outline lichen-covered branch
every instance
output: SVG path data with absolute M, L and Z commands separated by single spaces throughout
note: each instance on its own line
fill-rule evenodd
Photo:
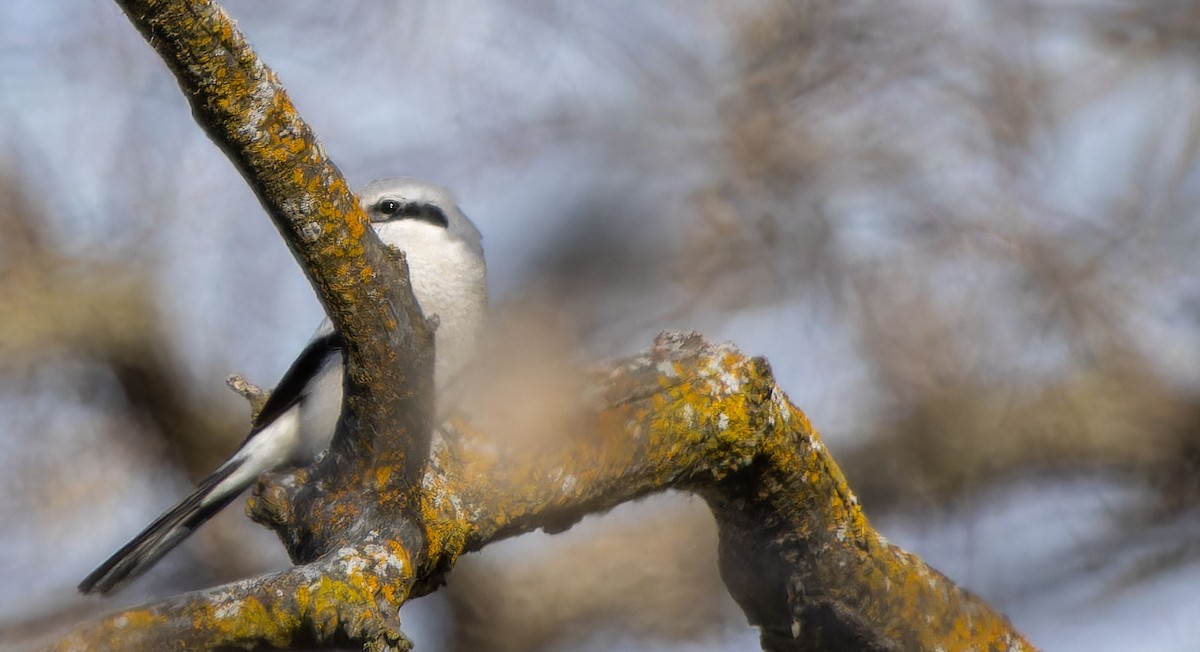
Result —
M 403 545 L 369 536 L 360 545 L 343 547 L 314 564 L 296 567 L 288 571 L 185 594 L 112 615 L 81 626 L 56 643 L 53 649 L 66 651 L 93 650 L 203 650 L 228 647 L 286 649 L 351 641 L 365 642 L 369 650 L 402 650 L 411 647 L 400 632 L 396 605 L 403 602 L 412 583 L 413 565 Z
M 895 547 L 872 529 L 838 468 L 807 419 L 778 389 L 765 360 L 745 357 L 730 346 L 713 346 L 696 335 L 665 334 L 646 354 L 616 364 L 593 378 L 592 405 L 576 429 L 549 445 L 506 447 L 462 421 L 436 442 L 421 488 L 416 495 L 422 510 L 406 539 L 413 596 L 433 590 L 459 555 L 505 537 L 540 528 L 561 530 L 585 515 L 668 488 L 694 490 L 709 502 L 720 528 L 722 578 L 751 621 L 761 627 L 765 650 L 1033 650 L 1002 615 L 915 557 Z M 255 502 L 257 515 L 296 537 L 320 523 L 309 523 L 295 510 L 310 485 L 304 471 L 265 483 Z M 389 613 L 378 605 L 381 593 L 342 591 L 338 612 L 356 622 Z M 268 595 L 280 586 L 242 583 L 224 591 L 233 594 Z M 290 622 L 309 617 L 299 602 L 290 604 L 270 622 Z M 388 511 L 371 509 L 367 521 L 388 528 Z M 316 567 L 299 567 L 299 582 L 312 581 Z M 147 628 L 174 631 L 180 624 L 146 623 Z M 147 622 L 142 612 L 131 612 L 126 621 Z M 178 619 L 195 614 L 175 607 Z M 396 590 L 390 597 L 402 601 L 408 594 Z M 274 628 L 256 633 L 265 642 Z M 203 621 L 205 630 L 221 629 Z
M 664 335 L 650 351 L 593 377 L 581 417 L 555 441 L 515 447 L 457 421 L 427 454 L 432 401 L 431 334 L 412 297 L 403 269 L 375 238 L 337 171 L 294 110 L 283 89 L 216 5 L 197 0 L 118 0 L 176 75 L 199 121 L 242 171 L 296 254 L 349 345 L 347 404 L 331 453 L 310 468 L 265 478 L 249 504 L 253 517 L 274 527 L 299 566 L 284 572 L 183 595 L 85 624 L 57 643 L 60 650 L 327 646 L 350 640 L 380 650 L 404 647 L 396 611 L 407 598 L 433 590 L 462 553 L 531 529 L 563 530 L 585 515 L 667 488 L 691 489 L 706 498 L 720 524 L 722 577 L 771 650 L 877 649 L 1018 650 L 1030 647 L 1002 616 L 912 556 L 889 545 L 870 526 L 817 433 L 776 387 L 767 364 L 693 335 Z
M 346 405 L 329 453 L 313 466 L 288 477 L 303 481 L 287 514 L 310 527 L 279 530 L 294 561 L 303 565 L 295 571 L 185 596 L 123 614 L 81 629 L 63 649 L 144 649 L 268 645 L 303 640 L 326 644 L 344 637 L 385 649 L 400 640 L 394 608 L 406 599 L 425 551 L 420 530 L 409 522 L 417 516 L 416 492 L 427 455 L 433 402 L 432 375 L 432 329 L 417 308 L 402 257 L 381 244 L 342 177 L 297 112 L 275 74 L 260 61 L 227 15 L 213 2 L 201 0 L 118 0 L 130 19 L 173 72 L 199 123 L 242 173 L 305 270 L 325 308 L 347 343 Z M 259 518 L 270 521 L 270 508 L 263 508 Z
M 600 382 L 601 405 L 582 428 L 543 450 L 501 450 L 468 430 L 435 446 L 424 498 L 432 566 L 451 566 L 456 555 L 503 537 L 540 527 L 561 529 L 588 513 L 669 488 L 691 489 L 707 499 L 720 528 L 722 574 L 727 586 L 754 624 L 760 626 L 765 650 L 1033 650 L 1002 615 L 912 555 L 893 546 L 871 528 L 837 466 L 804 414 L 790 403 L 775 384 L 765 360 L 745 357 L 729 346 L 712 346 L 696 335 L 664 335 L 648 353 L 613 367 Z
M 377 460 L 381 454 L 390 458 L 401 477 L 416 478 L 428 443 L 428 427 L 413 418 L 431 406 L 432 332 L 423 318 L 393 254 L 378 241 L 347 184 L 293 104 L 278 78 L 254 53 L 233 22 L 215 2 L 199 0 L 117 0 L 130 19 L 174 73 L 197 121 L 243 174 L 305 270 L 331 318 L 348 341 L 349 415 L 355 422 L 393 423 L 391 428 L 355 429 L 365 436 L 337 438 L 337 452 Z M 423 409 L 407 409 L 413 400 Z M 400 362 L 394 351 L 406 351 Z

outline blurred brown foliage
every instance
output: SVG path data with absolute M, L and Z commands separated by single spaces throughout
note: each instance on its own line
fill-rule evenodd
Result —
M 64 253 L 48 232 L 45 208 L 31 197 L 19 176 L 7 171 L 0 178 L 0 366 L 0 390 L 6 403 L 6 426 L 39 443 L 13 450 L 8 461 L 18 475 L 5 477 L 8 512 L 18 505 L 18 531 L 51 532 L 74 539 L 82 534 L 107 531 L 108 516 L 80 513 L 81 506 L 96 505 L 98 497 L 118 497 L 131 486 L 130 478 L 165 463 L 179 463 L 205 473 L 243 428 L 237 416 L 210 411 L 204 393 L 191 386 L 175 353 L 146 268 L 137 262 Z M 23 646 L 106 605 L 65 600 L 60 608 L 23 623 L 0 620 L 0 644 Z M 258 561 L 218 545 L 214 555 L 195 559 L 195 575 L 231 579 L 258 568 Z M 43 554 L 76 549 L 75 542 L 44 541 Z M 244 526 L 214 528 L 205 539 L 220 541 Z M 103 508 L 120 511 L 111 499 Z
M 767 300 L 786 300 L 814 287 L 858 340 L 875 379 L 878 405 L 860 449 L 844 458 L 849 478 L 871 506 L 885 507 L 912 497 L 939 506 L 1023 471 L 1107 469 L 1143 474 L 1174 507 L 1194 503 L 1195 454 L 1200 413 L 1196 390 L 1165 378 L 1134 317 L 1152 293 L 1187 300 L 1163 285 L 1200 272 L 1186 248 L 1195 246 L 1196 119 L 1179 149 L 1160 146 L 1168 128 L 1147 135 L 1137 177 L 1120 180 L 1113 191 L 1127 198 L 1093 214 L 1069 214 L 1038 194 L 1034 177 L 1046 163 L 1040 144 L 1083 108 L 1075 103 L 1120 92 L 1119 83 L 1149 61 L 1195 73 L 1194 61 L 1173 61 L 1200 14 L 1180 2 L 1136 3 L 1119 8 L 1022 2 L 984 8 L 976 32 L 959 32 L 938 8 L 815 1 L 771 4 L 742 21 L 736 33 L 737 80 L 721 111 L 727 164 L 693 196 L 697 223 L 682 275 L 699 290 L 717 281 L 743 283 L 728 294 L 741 302 L 776 283 Z M 1108 71 L 1061 64 L 1038 48 L 1053 25 L 1098 49 L 1119 48 Z M 828 207 L 850 193 L 873 218 Z

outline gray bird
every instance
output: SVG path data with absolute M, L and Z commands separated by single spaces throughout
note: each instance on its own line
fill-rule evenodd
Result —
M 181 501 L 167 511 L 93 571 L 77 587 L 84 593 L 110 593 L 141 575 L 182 540 L 237 497 L 264 472 L 292 465 L 307 464 L 328 447 L 341 412 L 344 369 L 344 342 L 327 318 L 273 390 L 240 448 Z M 414 293 L 426 317 L 437 315 L 435 380 L 440 394 L 471 359 L 487 310 L 486 270 L 480 232 L 458 207 L 448 189 L 405 177 L 374 180 L 359 193 L 361 204 L 382 242 L 405 252 Z M 439 398 L 439 413 L 445 401 Z

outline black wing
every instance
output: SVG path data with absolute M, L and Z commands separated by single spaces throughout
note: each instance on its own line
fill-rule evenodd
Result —
M 321 368 L 328 356 L 336 354 L 340 356 L 345 348 L 345 342 L 340 333 L 334 332 L 313 339 L 291 365 L 279 382 L 255 419 L 251 435 L 272 422 L 303 398 L 304 390 L 312 378 Z

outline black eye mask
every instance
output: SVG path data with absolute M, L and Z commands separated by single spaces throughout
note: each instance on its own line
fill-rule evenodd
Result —
M 376 214 L 372 222 L 385 222 L 406 219 L 410 219 L 427 222 L 444 228 L 448 226 L 448 221 L 441 208 L 433 204 L 427 203 L 406 202 L 396 199 L 386 198 L 379 201 L 372 212 Z

